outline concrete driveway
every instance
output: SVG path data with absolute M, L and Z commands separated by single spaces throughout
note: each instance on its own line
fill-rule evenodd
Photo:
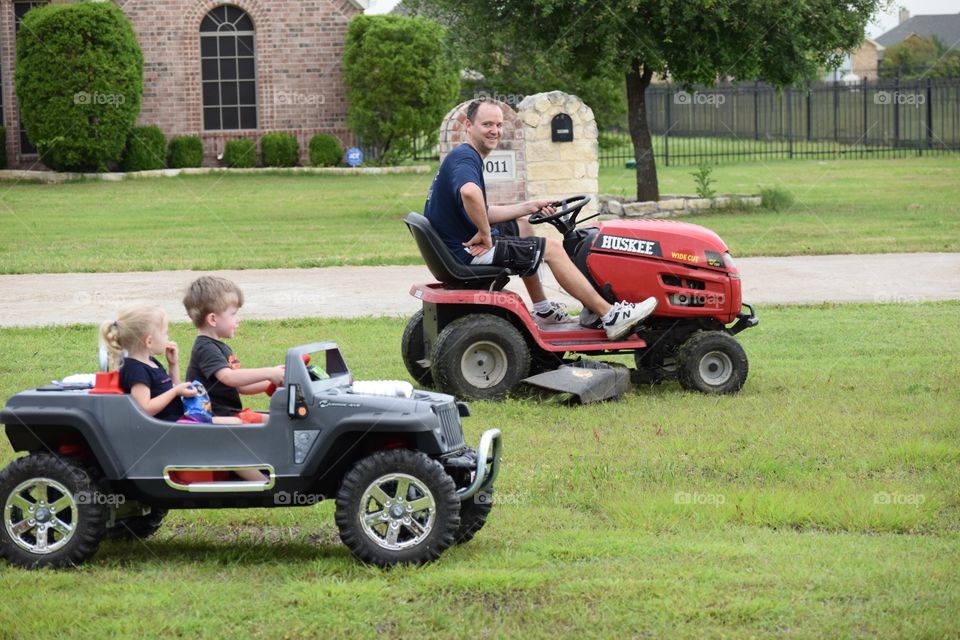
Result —
M 738 258 L 744 285 L 744 300 L 753 304 L 791 304 L 833 302 L 912 303 L 960 298 L 960 253 L 897 254 Z M 303 317 L 409 316 L 420 306 L 409 294 L 410 284 L 434 281 L 424 266 L 395 266 L 391 267 L 346 267 L 307 269 L 251 270 L 210 272 L 233 279 L 242 287 L 246 300 L 242 316 L 248 319 L 273 319 Z M 32 326 L 100 322 L 114 316 L 119 308 L 135 302 L 148 301 L 164 306 L 173 321 L 187 319 L 180 301 L 186 285 L 204 271 L 0 275 L 0 295 L 5 302 L 0 318 L 0 326 Z M 550 297 L 568 302 L 573 309 L 580 306 L 560 291 L 549 272 L 545 270 L 547 289 L 556 293 Z M 516 278 L 509 288 L 527 295 Z

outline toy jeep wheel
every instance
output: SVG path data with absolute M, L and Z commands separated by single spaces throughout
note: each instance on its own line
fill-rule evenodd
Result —
M 530 364 L 530 351 L 519 331 L 508 320 L 488 314 L 476 314 L 459 318 L 445 327 L 438 337 L 431 358 L 434 381 L 441 390 L 452 395 L 473 399 L 501 399 L 527 375 Z
M 407 371 L 418 384 L 428 386 L 433 382 L 430 368 L 420 365 L 419 361 L 426 358 L 423 330 L 423 311 L 419 310 L 412 316 L 403 333 L 401 341 L 401 356 Z
M 421 453 L 403 449 L 394 449 L 375 453 L 359 461 L 345 476 L 336 500 L 336 520 L 341 539 L 356 557 L 367 563 L 383 567 L 398 564 L 421 564 L 435 559 L 452 544 L 460 523 L 460 505 L 453 480 L 438 462 Z
M 455 543 L 460 544 L 470 542 L 484 525 L 493 505 L 493 488 L 486 491 L 480 491 L 471 498 L 461 502 L 460 511 L 461 522 L 455 537 Z
M 718 331 L 697 332 L 681 345 L 678 352 L 678 375 L 681 386 L 686 389 L 711 394 L 723 394 L 734 393 L 740 390 L 745 382 L 748 372 L 748 359 L 742 347 L 730 334 Z
M 0 502 L 3 506 L 3 526 L 0 530 L 0 554 L 13 564 L 28 568 L 39 567 L 61 567 L 78 565 L 95 553 L 104 535 L 108 508 L 99 498 L 98 486 L 89 472 L 74 462 L 45 454 L 34 454 L 16 460 L 0 473 Z

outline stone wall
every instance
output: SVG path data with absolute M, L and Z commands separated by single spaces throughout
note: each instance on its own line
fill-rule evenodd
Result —
M 592 110 L 579 97 L 558 91 L 529 95 L 517 106 L 526 134 L 527 182 L 527 198 L 559 198 L 582 194 L 594 196 L 598 193 L 598 131 Z M 553 142 L 551 124 L 554 117 L 562 113 L 569 115 L 573 124 L 573 140 L 569 142 Z M 585 209 L 585 213 L 598 210 L 595 199 Z

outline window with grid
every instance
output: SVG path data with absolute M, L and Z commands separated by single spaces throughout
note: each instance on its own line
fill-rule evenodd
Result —
M 14 14 L 15 34 L 19 31 L 24 16 L 31 10 L 36 7 L 48 4 L 48 0 L 15 0 L 13 3 Z M 25 130 L 20 123 L 19 112 L 17 115 L 17 127 L 19 131 L 20 145 L 21 155 L 37 154 L 37 149 L 29 139 Z
M 201 69 L 204 130 L 257 129 L 257 99 L 255 65 L 255 32 L 253 22 L 245 12 L 235 6 L 225 5 L 211 10 L 201 22 Z

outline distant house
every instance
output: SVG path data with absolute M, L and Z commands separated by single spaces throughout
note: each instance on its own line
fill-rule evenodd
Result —
M 837 70 L 829 72 L 824 78 L 827 82 L 837 82 L 851 84 L 865 80 L 872 81 L 877 79 L 879 67 L 884 57 L 885 50 L 912 37 L 937 38 L 948 48 L 960 46 L 960 14 L 926 15 L 910 16 L 908 10 L 901 8 L 899 16 L 900 22 L 897 26 L 874 39 L 866 37 L 860 47 L 848 55 Z
M 311 136 L 319 132 L 334 134 L 344 143 L 352 142 L 346 123 L 347 102 L 340 68 L 348 22 L 367 7 L 366 0 L 171 0 L 160 2 L 113 0 L 129 18 L 144 53 L 144 90 L 139 125 L 158 125 L 169 138 L 178 135 L 197 135 L 204 144 L 206 165 L 215 165 L 226 141 L 237 138 L 255 139 L 270 131 L 288 131 L 297 137 L 304 155 Z M 0 0 L 0 123 L 7 128 L 7 154 L 10 165 L 25 168 L 38 165 L 37 153 L 21 126 L 13 79 L 16 35 L 23 17 L 33 8 L 48 3 L 44 0 Z
M 857 84 L 864 80 L 873 81 L 877 79 L 879 63 L 883 56 L 884 47 L 871 38 L 865 37 L 859 48 L 846 55 L 842 63 L 836 70 L 828 72 L 824 77 L 824 81 L 848 84 Z
M 927 38 L 934 36 L 940 40 L 948 49 L 960 46 L 960 14 L 920 15 L 911 17 L 906 9 L 900 9 L 900 22 L 897 26 L 876 38 L 876 42 L 886 48 L 899 44 L 911 36 L 917 36 Z

